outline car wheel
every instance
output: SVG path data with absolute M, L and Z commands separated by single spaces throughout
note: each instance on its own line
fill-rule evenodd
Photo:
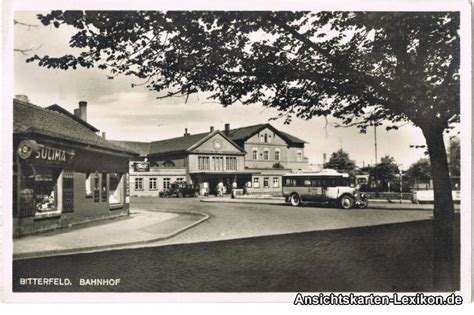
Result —
M 291 205 L 295 206 L 299 206 L 301 204 L 301 200 L 300 196 L 296 193 L 292 193 L 290 197 L 290 201 Z
M 350 209 L 353 207 L 354 203 L 354 198 L 348 195 L 343 195 L 343 196 L 339 198 L 339 204 L 340 208 L 345 209 Z
M 368 207 L 368 199 L 366 198 L 361 198 L 361 200 L 359 202 L 358 206 L 360 209 L 364 209 Z
M 178 192 L 177 196 L 178 198 L 182 198 L 183 197 L 183 193 L 182 192 Z

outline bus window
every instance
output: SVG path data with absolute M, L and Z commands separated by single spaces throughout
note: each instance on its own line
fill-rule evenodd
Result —
M 313 179 L 311 185 L 311 186 L 316 187 L 321 187 L 321 181 L 318 179 Z
M 311 186 L 311 180 L 309 179 L 305 179 L 304 182 L 304 186 Z

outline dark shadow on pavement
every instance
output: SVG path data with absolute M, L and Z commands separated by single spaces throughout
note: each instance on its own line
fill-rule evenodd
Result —
M 148 248 L 133 249 L 13 261 L 13 289 L 17 292 L 301 292 L 416 292 L 443 291 L 443 288 L 433 288 L 432 220 L 335 230 L 309 232 L 201 243 L 173 245 Z M 49 277 L 70 278 L 72 286 L 47 286 L 19 285 L 20 277 Z M 118 286 L 79 286 L 79 278 L 121 279 Z M 459 236 L 454 259 L 457 286 L 459 289 Z M 459 215 L 456 226 L 459 232 Z

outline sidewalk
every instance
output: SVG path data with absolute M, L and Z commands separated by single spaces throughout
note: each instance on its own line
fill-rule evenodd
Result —
M 13 259 L 20 259 L 32 258 L 56 255 L 70 254 L 126 248 L 135 245 L 149 243 L 169 238 L 210 218 L 207 214 L 195 212 L 184 213 L 166 212 L 161 212 L 131 209 L 130 217 L 113 221 L 102 221 L 83 227 L 79 226 L 67 229 L 59 229 L 51 232 L 14 239 L 13 244 Z
M 200 202 L 225 203 L 232 203 L 255 204 L 290 205 L 285 202 L 285 197 L 268 197 L 270 196 L 260 197 L 240 196 L 233 199 L 229 197 L 212 197 L 202 198 Z M 378 199 L 374 200 L 370 199 L 368 209 L 401 210 L 433 210 L 433 204 L 415 204 L 402 199 L 402 203 L 395 201 L 390 202 L 387 200 Z M 456 212 L 461 208 L 459 204 L 454 205 Z

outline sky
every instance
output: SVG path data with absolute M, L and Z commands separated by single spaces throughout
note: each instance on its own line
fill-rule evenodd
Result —
M 27 56 L 18 52 L 14 54 L 14 94 L 27 95 L 32 103 L 42 107 L 57 104 L 72 112 L 77 107 L 79 101 L 88 101 L 87 121 L 105 133 L 108 140 L 152 141 L 182 136 L 186 127 L 191 134 L 209 131 L 210 126 L 223 130 L 225 123 L 230 123 L 231 128 L 266 123 L 306 141 L 305 154 L 311 163 L 322 164 L 324 152 L 329 157 L 331 153 L 342 148 L 360 166 L 371 164 L 375 162 L 374 129 L 369 129 L 366 134 L 360 134 L 357 128 L 336 128 L 331 126 L 339 121 L 329 117 L 327 125 L 325 118 L 316 118 L 306 121 L 294 117 L 291 125 L 285 125 L 282 120 L 269 120 L 279 114 L 276 110 L 263 107 L 259 104 L 247 105 L 235 104 L 226 108 L 214 101 L 209 101 L 204 94 L 191 95 L 186 103 L 184 96 L 157 100 L 158 93 L 139 87 L 130 87 L 134 83 L 141 83 L 136 78 L 125 76 L 118 77 L 113 80 L 107 80 L 107 72 L 98 69 L 56 70 L 41 68 L 35 64 L 24 61 L 33 54 L 56 56 L 77 52 L 68 46 L 68 41 L 75 29 L 62 27 L 58 28 L 41 26 L 36 18 L 37 12 L 15 12 L 15 19 L 20 22 L 37 25 L 39 27 L 28 27 L 17 24 L 14 30 L 14 47 L 18 49 L 35 49 Z M 425 141 L 420 129 L 411 125 L 406 125 L 398 130 L 386 132 L 384 127 L 377 127 L 377 151 L 378 159 L 386 155 L 393 156 L 403 169 L 408 168 L 412 163 L 425 156 L 422 149 L 410 148 L 410 145 L 424 145 Z

